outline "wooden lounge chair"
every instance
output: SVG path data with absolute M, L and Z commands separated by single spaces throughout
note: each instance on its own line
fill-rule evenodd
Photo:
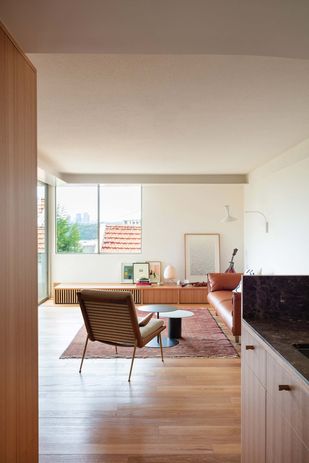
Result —
M 128 381 L 130 380 L 137 347 L 142 348 L 156 336 L 160 339 L 161 358 L 164 362 L 161 338 L 161 333 L 165 328 L 164 321 L 157 319 L 151 319 L 153 314 L 148 315 L 142 319 L 137 318 L 135 305 L 132 296 L 130 292 L 118 292 L 91 290 L 82 290 L 77 293 L 78 298 L 87 332 L 87 338 L 85 344 L 79 371 L 81 373 L 83 363 L 86 352 L 88 341 L 97 341 L 115 346 L 117 351 L 117 346 L 133 347 L 133 353 Z

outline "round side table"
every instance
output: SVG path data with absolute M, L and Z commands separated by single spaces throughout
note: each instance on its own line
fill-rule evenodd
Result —
M 145 312 L 147 312 L 156 313 L 159 320 L 160 316 L 160 312 L 164 317 L 166 313 L 171 313 L 178 310 L 177 309 L 177 308 L 173 306 L 162 304 L 151 304 L 139 307 L 138 306 L 138 310 Z M 175 339 L 170 339 L 169 337 L 161 336 L 162 342 L 162 347 L 172 347 L 178 344 L 180 342 Z M 156 338 L 149 342 L 146 346 L 149 347 L 153 347 L 157 348 L 161 346 L 160 345 L 159 337 Z
M 177 311 L 173 311 L 165 313 L 164 312 L 164 317 L 169 318 L 168 333 L 168 337 L 173 339 L 177 339 L 182 337 L 182 319 L 185 318 L 190 317 L 194 315 L 193 312 L 185 310 L 175 310 Z

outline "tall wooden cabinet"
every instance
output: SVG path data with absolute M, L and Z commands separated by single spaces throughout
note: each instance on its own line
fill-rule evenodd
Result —
M 284 359 L 258 336 L 244 321 L 242 327 L 242 463 L 309 463 L 309 386 Z
M 36 208 L 37 151 L 36 120 L 36 71 L 0 23 L 0 232 L 0 398 L 0 461 L 4 463 L 36 463 L 38 459 L 38 364 L 37 307 L 37 241 Z
M 241 369 L 242 380 L 242 463 L 265 463 L 266 453 L 266 437 L 265 433 L 266 413 L 266 353 L 262 345 L 246 329 L 242 331 L 242 371 Z

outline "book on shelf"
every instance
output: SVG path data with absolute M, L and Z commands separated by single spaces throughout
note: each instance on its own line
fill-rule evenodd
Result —
M 151 284 L 148 278 L 142 278 L 135 284 L 138 286 L 151 286 Z

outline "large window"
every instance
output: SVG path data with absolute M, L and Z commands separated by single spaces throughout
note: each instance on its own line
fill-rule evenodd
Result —
M 48 224 L 47 220 L 48 214 L 47 215 L 48 199 L 48 188 L 46 184 L 38 182 L 37 189 L 37 226 L 38 248 L 38 301 L 41 302 L 48 298 Z
M 141 186 L 96 185 L 94 186 L 76 185 L 56 187 L 56 203 L 57 207 L 56 218 L 56 248 L 58 253 L 141 253 Z
M 100 252 L 105 253 L 141 253 L 141 186 L 130 186 L 100 185 Z
M 56 192 L 56 222 L 57 234 L 56 245 L 58 253 L 98 253 L 98 185 L 94 186 L 65 186 L 57 187 Z

